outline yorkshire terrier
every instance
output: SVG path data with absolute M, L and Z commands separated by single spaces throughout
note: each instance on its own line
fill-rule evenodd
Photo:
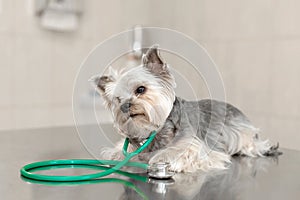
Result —
M 158 49 L 158 45 L 153 45 L 142 58 L 142 64 L 136 67 L 117 72 L 111 69 L 108 75 L 98 76 L 94 76 L 92 80 L 101 96 L 102 96 L 107 107 L 112 113 L 115 125 L 121 135 L 129 138 L 130 142 L 129 149 L 134 150 L 142 145 L 153 130 L 157 131 L 157 135 L 150 145 L 138 156 L 138 160 L 151 164 L 158 162 L 166 162 L 170 163 L 170 169 L 177 172 L 193 172 L 197 170 L 224 169 L 230 162 L 230 156 L 235 155 L 241 155 L 254 157 L 261 156 L 275 155 L 279 154 L 278 145 L 271 145 L 268 140 L 261 140 L 258 136 L 259 131 L 239 109 L 227 103 L 209 99 L 205 99 L 198 101 L 187 101 L 176 96 L 174 89 L 176 86 L 175 80 L 170 70 L 170 66 L 163 60 Z M 107 148 L 102 151 L 102 158 L 118 160 L 123 158 L 121 147 L 122 147 L 123 140 L 116 148 Z

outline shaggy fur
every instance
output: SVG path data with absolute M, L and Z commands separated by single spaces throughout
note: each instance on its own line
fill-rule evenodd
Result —
M 145 162 L 152 163 L 163 161 L 171 163 L 171 169 L 177 172 L 192 172 L 198 170 L 208 170 L 216 168 L 220 169 L 225 168 L 230 161 L 230 156 L 237 154 L 255 157 L 260 156 L 278 154 L 278 146 L 273 146 L 266 140 L 261 140 L 258 136 L 259 130 L 253 126 L 244 114 L 232 105 L 219 101 L 207 99 L 198 101 L 190 102 L 175 96 L 174 88 L 176 87 L 175 80 L 169 69 L 169 66 L 164 62 L 159 53 L 157 46 L 153 46 L 145 54 L 141 65 L 118 73 L 111 69 L 108 75 L 98 76 L 94 76 L 92 79 L 95 84 L 98 91 L 104 98 L 107 108 L 111 110 L 116 126 L 120 134 L 130 139 L 130 148 L 133 150 L 140 146 L 143 141 L 148 138 L 151 131 L 155 130 L 158 132 L 154 140 L 150 145 L 143 153 L 139 155 L 138 159 Z M 105 159 L 122 159 L 121 143 L 114 149 L 104 148 L 101 156 Z

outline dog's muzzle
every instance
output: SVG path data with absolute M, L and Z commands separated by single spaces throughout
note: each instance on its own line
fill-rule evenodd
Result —
M 131 103 L 127 102 L 128 103 L 124 103 L 123 106 L 122 104 L 120 108 L 123 113 L 128 113 L 131 106 Z

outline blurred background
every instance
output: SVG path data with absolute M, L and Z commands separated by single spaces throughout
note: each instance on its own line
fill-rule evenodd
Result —
M 205 48 L 218 66 L 225 85 L 227 101 L 243 110 L 257 127 L 261 128 L 263 135 L 275 142 L 279 141 L 282 147 L 300 150 L 300 137 L 298 131 L 298 127 L 300 120 L 300 106 L 298 98 L 300 98 L 300 25 L 300 1 L 294 0 L 249 0 L 245 1 L 231 0 L 224 1 L 206 0 L 166 0 L 162 1 L 156 0 L 146 1 L 134 0 L 126 1 L 122 0 L 110 1 L 88 0 L 84 1 L 68 0 L 0 0 L 0 130 L 61 126 L 69 126 L 74 125 L 72 110 L 72 92 L 76 74 L 81 64 L 91 50 L 98 44 L 114 34 L 130 29 L 136 25 L 162 27 L 177 30 L 193 38 Z M 174 58 L 172 65 L 179 67 L 180 63 Z M 203 98 L 208 95 L 203 94 Z

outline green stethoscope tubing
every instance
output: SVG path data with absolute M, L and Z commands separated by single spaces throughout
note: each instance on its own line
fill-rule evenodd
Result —
M 126 138 L 123 147 L 123 153 L 125 157 L 123 161 L 107 160 L 78 159 L 60 160 L 50 160 L 37 162 L 25 165 L 20 171 L 22 176 L 31 180 L 38 181 L 66 182 L 85 181 L 89 181 L 98 180 L 101 178 L 113 173 L 117 173 L 123 175 L 128 176 L 132 178 L 146 182 L 147 178 L 139 175 L 133 174 L 119 170 L 122 166 L 127 166 L 141 168 L 146 170 L 149 165 L 145 163 L 135 162 L 129 162 L 130 159 L 135 156 L 142 152 L 146 148 L 147 148 L 154 138 L 157 132 L 156 131 L 152 131 L 151 135 L 143 145 L 136 150 L 130 153 L 127 151 L 130 139 Z M 37 171 L 53 169 L 54 168 L 84 168 L 102 170 L 101 172 L 89 174 L 72 176 L 57 176 L 40 174 L 32 173 Z M 114 166 L 112 167 L 106 167 L 108 166 Z

